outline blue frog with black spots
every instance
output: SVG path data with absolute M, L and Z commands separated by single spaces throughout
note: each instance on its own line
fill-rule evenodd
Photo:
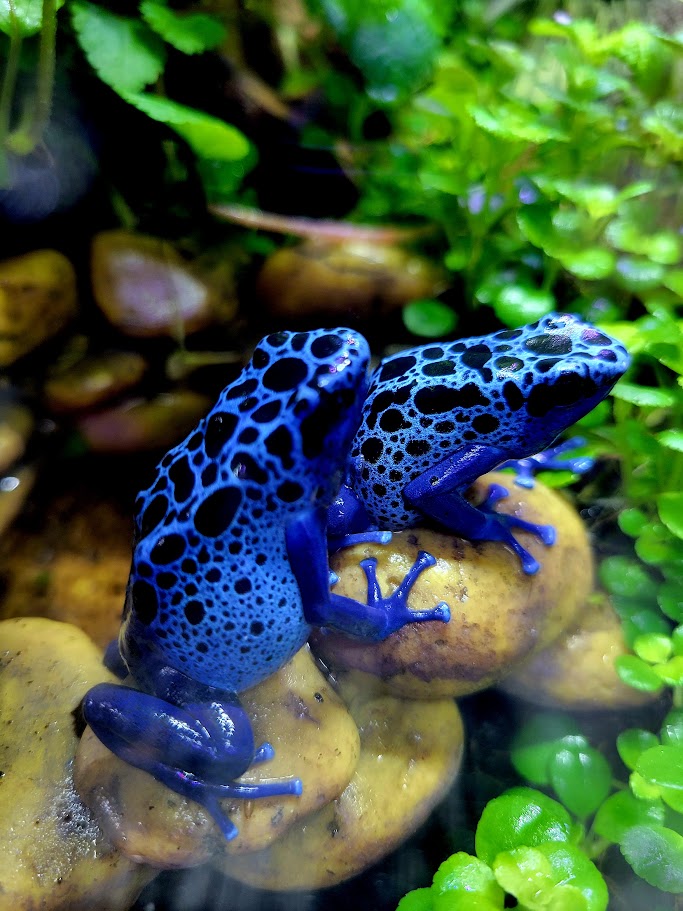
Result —
M 122 677 L 129 672 L 137 688 L 112 684 L 98 684 L 85 697 L 82 712 L 98 738 L 120 758 L 146 771 L 178 793 L 203 804 L 229 840 L 237 830 L 219 804 L 222 798 L 248 798 L 301 793 L 302 783 L 297 779 L 248 784 L 235 781 L 253 764 L 273 757 L 271 745 L 255 746 L 251 725 L 236 695 L 274 673 L 303 646 L 313 625 L 327 626 L 366 640 L 380 640 L 409 622 L 449 619 L 448 607 L 443 603 L 430 610 L 411 611 L 406 604 L 413 583 L 435 559 L 422 552 L 396 591 L 384 598 L 377 583 L 374 560 L 362 561 L 368 581 L 368 604 L 331 593 L 326 531 L 328 509 L 338 491 L 367 390 L 368 345 L 360 334 L 343 329 L 276 333 L 261 340 L 240 377 L 225 389 L 210 413 L 185 440 L 170 451 L 157 466 L 155 480 L 138 498 L 134 553 L 118 646 L 109 650 L 109 664 Z
M 525 327 L 441 344 L 430 344 L 406 350 L 383 360 L 373 375 L 364 406 L 361 424 L 353 442 L 347 478 L 330 512 L 329 530 L 334 544 L 379 539 L 365 528 L 399 530 L 431 522 L 471 540 L 503 541 L 517 553 L 524 573 L 535 573 L 540 565 L 512 534 L 513 527 L 529 531 L 549 546 L 555 541 L 555 529 L 494 512 L 494 504 L 508 493 L 501 485 L 492 485 L 484 503 L 477 507 L 465 500 L 464 493 L 479 476 L 513 459 L 521 471 L 525 487 L 535 467 L 586 468 L 586 460 L 558 461 L 533 455 L 551 444 L 558 435 L 602 401 L 629 365 L 629 357 L 621 343 L 570 314 L 552 314 Z

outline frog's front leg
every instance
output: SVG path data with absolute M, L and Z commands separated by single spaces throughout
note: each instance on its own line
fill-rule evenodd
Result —
M 209 687 L 197 687 L 196 695 L 209 698 L 176 705 L 164 699 L 120 685 L 103 683 L 95 686 L 86 695 L 83 702 L 83 716 L 102 743 L 122 760 L 145 771 L 177 793 L 202 805 L 212 817 L 228 840 L 237 836 L 237 829 L 221 808 L 220 801 L 225 798 L 249 799 L 288 794 L 301 795 L 302 787 L 299 779 L 277 780 L 259 784 L 238 783 L 234 780 L 254 764 L 272 758 L 274 752 L 268 743 L 255 750 L 250 721 L 236 699 Z
M 555 542 L 555 531 L 553 527 L 526 522 L 516 517 L 497 513 L 493 510 L 494 504 L 502 497 L 500 485 L 494 485 L 485 501 L 477 508 L 464 499 L 463 493 L 479 477 L 499 465 L 505 456 L 499 449 L 478 444 L 459 449 L 405 486 L 404 495 L 409 503 L 450 530 L 470 540 L 500 541 L 509 545 L 519 557 L 524 572 L 531 575 L 539 570 L 539 563 L 517 540 L 512 533 L 511 528 L 519 528 L 534 534 L 545 544 L 549 546 Z
M 383 597 L 375 575 L 375 560 L 371 559 L 360 561 L 368 582 L 368 595 L 366 604 L 330 592 L 326 542 L 326 512 L 322 509 L 313 509 L 298 516 L 287 528 L 286 537 L 289 563 L 299 586 L 305 619 L 310 625 L 331 627 L 344 633 L 368 641 L 380 641 L 408 623 L 435 620 L 446 622 L 451 618 L 448 605 L 442 602 L 432 609 L 417 611 L 409 609 L 407 602 L 411 589 L 422 572 L 436 562 L 431 555 L 421 552 L 414 564 L 396 590 L 388 597 Z
M 373 543 L 386 544 L 391 541 L 392 534 L 388 531 L 381 531 L 372 525 L 362 502 L 356 495 L 349 483 L 345 481 L 327 512 L 327 537 L 329 553 L 334 553 L 341 549 L 358 544 Z
M 512 468 L 516 473 L 515 484 L 526 489 L 532 489 L 535 482 L 534 478 L 535 474 L 541 471 L 569 471 L 579 475 L 585 474 L 593 468 L 595 460 L 589 456 L 583 455 L 564 458 L 565 454 L 585 445 L 585 440 L 580 437 L 573 437 L 557 445 L 525 458 L 517 460 L 509 460 L 500 465 L 500 469 Z

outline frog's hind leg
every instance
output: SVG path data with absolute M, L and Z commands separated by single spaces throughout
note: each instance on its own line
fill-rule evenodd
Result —
M 235 701 L 186 702 L 180 707 L 158 697 L 123 686 L 103 683 L 95 686 L 86 695 L 83 702 L 83 716 L 101 742 L 122 760 L 148 773 L 175 792 L 202 805 L 212 815 L 227 839 L 235 837 L 237 830 L 220 808 L 218 801 L 223 798 L 257 798 L 278 795 L 299 795 L 303 789 L 299 779 L 286 779 L 246 784 L 234 781 L 253 764 L 270 759 L 275 754 L 268 743 L 255 751 L 250 722 L 243 710 Z
M 329 591 L 329 573 L 325 540 L 325 514 L 316 509 L 299 516 L 286 530 L 289 562 L 299 587 L 305 619 L 312 626 L 326 626 L 363 640 L 379 641 L 411 622 L 436 621 L 447 622 L 451 616 L 448 605 L 443 602 L 428 610 L 414 611 L 407 606 L 408 597 L 418 577 L 437 561 L 430 555 L 422 551 L 401 583 L 391 595 L 383 597 L 376 575 L 376 561 L 371 559 L 361 561 L 368 585 L 367 604 Z

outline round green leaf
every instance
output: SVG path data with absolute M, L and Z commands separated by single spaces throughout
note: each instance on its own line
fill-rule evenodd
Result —
M 662 824 L 665 818 L 665 809 L 660 801 L 638 799 L 629 791 L 621 791 L 610 796 L 597 811 L 592 827 L 595 832 L 604 839 L 619 844 L 627 831 L 637 825 Z
M 615 386 L 612 394 L 619 399 L 641 407 L 666 408 L 673 406 L 677 400 L 674 393 L 669 390 L 641 386 L 621 381 Z
M 536 321 L 554 310 L 556 306 L 555 298 L 546 291 L 530 285 L 523 285 L 509 284 L 502 288 L 493 303 L 494 310 L 498 318 L 507 326 L 516 327 Z
M 558 742 L 568 736 L 578 736 L 586 746 L 587 742 L 582 736 L 579 727 L 573 718 L 558 712 L 536 713 L 518 732 L 512 741 L 510 755 L 513 766 L 520 775 L 536 785 L 546 786 L 550 783 L 548 768 L 549 761 L 558 749 Z
M 653 669 L 658 676 L 669 686 L 676 687 L 683 686 L 683 656 L 674 656 L 674 657 L 663 663 L 654 665 Z
M 612 252 L 602 247 L 594 247 L 576 251 L 557 251 L 555 255 L 566 269 L 579 278 L 587 280 L 598 280 L 607 278 L 614 270 L 616 259 Z
M 683 655 L 683 624 L 679 624 L 673 631 L 671 637 L 671 641 L 674 654 L 678 656 Z
M 609 764 L 601 753 L 589 746 L 566 746 L 554 753 L 549 762 L 549 771 L 551 783 L 558 796 L 565 806 L 581 820 L 594 813 L 607 796 L 611 788 L 612 774 Z
M 457 316 L 452 309 L 440 301 L 426 299 L 411 302 L 403 310 L 403 321 L 407 329 L 412 333 L 419 336 L 431 338 L 446 335 L 453 331 L 457 323 Z
M 498 881 L 503 888 L 517 899 L 520 906 L 531 911 L 546 911 L 550 908 L 560 911 L 604 911 L 608 902 L 608 894 L 605 882 L 595 866 L 581 850 L 570 844 L 544 843 L 534 847 L 520 847 L 498 855 L 492 865 Z
M 615 667 L 621 680 L 628 685 L 638 690 L 646 692 L 658 692 L 663 686 L 662 681 L 650 666 L 640 658 L 630 655 L 622 655 L 615 658 Z
M 640 509 L 634 508 L 623 509 L 618 518 L 618 523 L 622 532 L 630 537 L 638 537 L 649 521 L 646 515 Z
M 665 274 L 665 268 L 661 265 L 650 260 L 628 256 L 623 256 L 616 262 L 616 271 L 624 287 L 636 293 L 653 289 L 660 285 Z
M 660 518 L 666 527 L 675 535 L 679 538 L 683 538 L 683 493 L 668 492 L 660 494 L 657 498 L 657 505 Z
M 633 645 L 633 649 L 637 656 L 652 664 L 667 661 L 672 652 L 672 645 L 670 637 L 663 634 L 653 633 L 648 633 L 635 638 Z
M 475 834 L 475 847 L 477 856 L 486 863 L 490 864 L 498 853 L 524 845 L 532 847 L 549 841 L 568 842 L 576 839 L 577 831 L 566 809 L 544 794 L 531 788 L 520 787 L 509 790 L 499 797 L 489 801 L 482 814 Z
M 640 561 L 623 556 L 612 556 L 602 561 L 599 571 L 601 581 L 611 594 L 631 599 L 647 599 L 653 597 L 656 593 L 656 584 L 646 569 Z
M 434 876 L 432 890 L 435 895 L 435 910 L 467 906 L 458 903 L 457 899 L 477 898 L 477 908 L 480 902 L 486 902 L 493 908 L 502 908 L 504 899 L 503 891 L 498 884 L 489 865 L 477 858 L 464 852 L 458 852 L 442 863 Z M 440 898 L 446 896 L 457 900 L 450 903 L 446 901 L 441 903 Z
M 645 780 L 654 785 L 661 787 L 671 788 L 683 791 L 683 746 L 659 745 L 651 748 L 642 753 L 638 759 L 636 766 L 636 770 Z
M 632 827 L 625 835 L 620 847 L 625 858 L 637 874 L 648 883 L 664 891 L 678 894 L 683 893 L 683 836 L 662 825 L 652 824 Z
M 431 888 L 419 888 L 407 893 L 400 901 L 397 907 L 396 911 L 434 911 L 432 892 Z
M 683 586 L 672 583 L 665 583 L 660 589 L 657 599 L 660 608 L 665 615 L 676 622 L 683 622 Z
M 616 743 L 620 758 L 629 769 L 634 770 L 642 753 L 655 746 L 659 745 L 659 741 L 655 734 L 643 729 L 635 728 L 625 730 L 618 735 Z
M 658 442 L 662 445 L 677 452 L 683 452 L 683 431 L 670 429 L 661 432 L 656 435 Z

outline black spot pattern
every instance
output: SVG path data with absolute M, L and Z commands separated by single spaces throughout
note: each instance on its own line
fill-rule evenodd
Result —
M 239 378 L 224 390 L 211 412 L 186 439 L 167 454 L 157 467 L 153 484 L 138 497 L 137 537 L 122 635 L 122 651 L 133 674 L 153 689 L 154 681 L 144 676 L 150 660 L 179 669 L 199 683 L 239 692 L 272 674 L 302 646 L 310 631 L 303 614 L 299 590 L 288 561 L 284 531 L 295 515 L 316 506 L 327 509 L 335 496 L 360 418 L 367 382 L 368 347 L 364 339 L 349 329 L 329 329 L 306 332 L 278 332 L 262 340 Z
M 424 517 L 404 501 L 403 489 L 409 483 L 463 447 L 471 445 L 494 447 L 501 460 L 525 458 L 547 447 L 559 433 L 593 408 L 609 391 L 629 363 L 622 345 L 572 315 L 552 314 L 532 325 L 489 335 L 411 349 L 385 359 L 374 374 L 363 410 L 363 420 L 352 447 L 351 479 L 355 493 L 362 501 L 372 523 L 394 531 L 420 523 Z

